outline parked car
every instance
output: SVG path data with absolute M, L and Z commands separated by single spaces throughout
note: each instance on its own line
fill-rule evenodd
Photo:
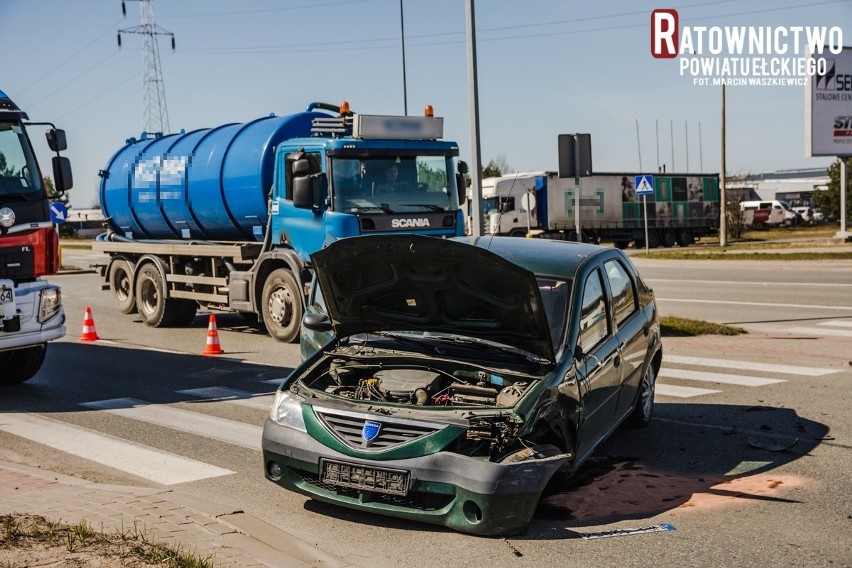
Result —
M 815 214 L 814 209 L 807 206 L 801 206 L 797 207 L 793 207 L 793 210 L 800 215 L 803 223 L 811 224 L 815 224 Z
M 786 201 L 772 200 L 765 201 L 744 201 L 740 203 L 740 207 L 743 212 L 743 223 L 747 226 L 775 227 L 782 226 L 797 226 L 803 222 L 801 215 L 792 209 Z
M 618 426 L 627 420 L 640 427 L 651 421 L 656 377 L 663 359 L 655 297 L 624 253 L 616 249 L 565 241 L 503 237 L 444 239 L 411 235 L 379 235 L 340 240 L 312 255 L 317 280 L 304 321 L 303 352 L 309 357 L 282 382 L 265 425 L 262 440 L 265 476 L 280 486 L 316 499 L 355 509 L 443 525 L 463 532 L 485 535 L 510 534 L 525 531 L 547 485 L 571 475 Z

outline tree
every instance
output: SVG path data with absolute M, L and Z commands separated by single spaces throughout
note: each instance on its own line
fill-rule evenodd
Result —
M 501 169 L 499 168 L 494 160 L 490 160 L 482 170 L 482 178 L 497 177 L 501 177 L 502 173 Z
M 497 155 L 495 159 L 490 160 L 482 170 L 482 178 L 495 177 L 499 177 L 503 175 L 511 169 L 504 154 L 501 153 Z
M 813 195 L 814 206 L 821 211 L 825 219 L 840 219 L 840 161 L 839 159 L 830 165 L 828 172 L 830 179 L 826 190 L 819 191 L 815 191 Z M 847 173 L 846 206 L 847 218 L 852 210 L 852 172 L 850 172 L 850 164 L 847 160 Z

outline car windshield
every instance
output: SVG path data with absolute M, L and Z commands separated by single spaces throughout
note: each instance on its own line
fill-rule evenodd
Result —
M 348 213 L 413 213 L 457 210 L 459 206 L 454 175 L 452 175 L 452 159 L 446 156 L 388 156 L 364 158 L 334 157 L 329 160 L 329 175 L 334 211 Z
M 25 200 L 35 195 L 41 196 L 42 191 L 40 176 L 23 128 L 20 124 L 5 122 L 0 122 L 0 200 L 13 199 L 17 198 Z

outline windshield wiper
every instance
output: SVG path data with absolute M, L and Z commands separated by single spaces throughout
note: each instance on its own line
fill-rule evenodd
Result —
M 432 211 L 446 211 L 443 207 L 432 204 L 416 203 L 401 203 L 400 206 L 411 207 L 422 207 Z

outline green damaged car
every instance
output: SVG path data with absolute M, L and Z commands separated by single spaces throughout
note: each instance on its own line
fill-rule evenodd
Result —
M 303 349 L 307 333 L 319 347 L 281 384 L 263 431 L 264 471 L 268 479 L 289 490 L 344 507 L 442 525 L 474 535 L 506 535 L 526 531 L 545 488 L 575 471 L 600 443 L 626 420 L 642 426 L 651 420 L 655 380 L 663 356 L 654 296 L 622 251 L 592 245 L 541 239 L 495 238 L 446 240 L 413 235 L 379 235 L 340 240 L 312 255 L 317 281 L 303 325 Z

